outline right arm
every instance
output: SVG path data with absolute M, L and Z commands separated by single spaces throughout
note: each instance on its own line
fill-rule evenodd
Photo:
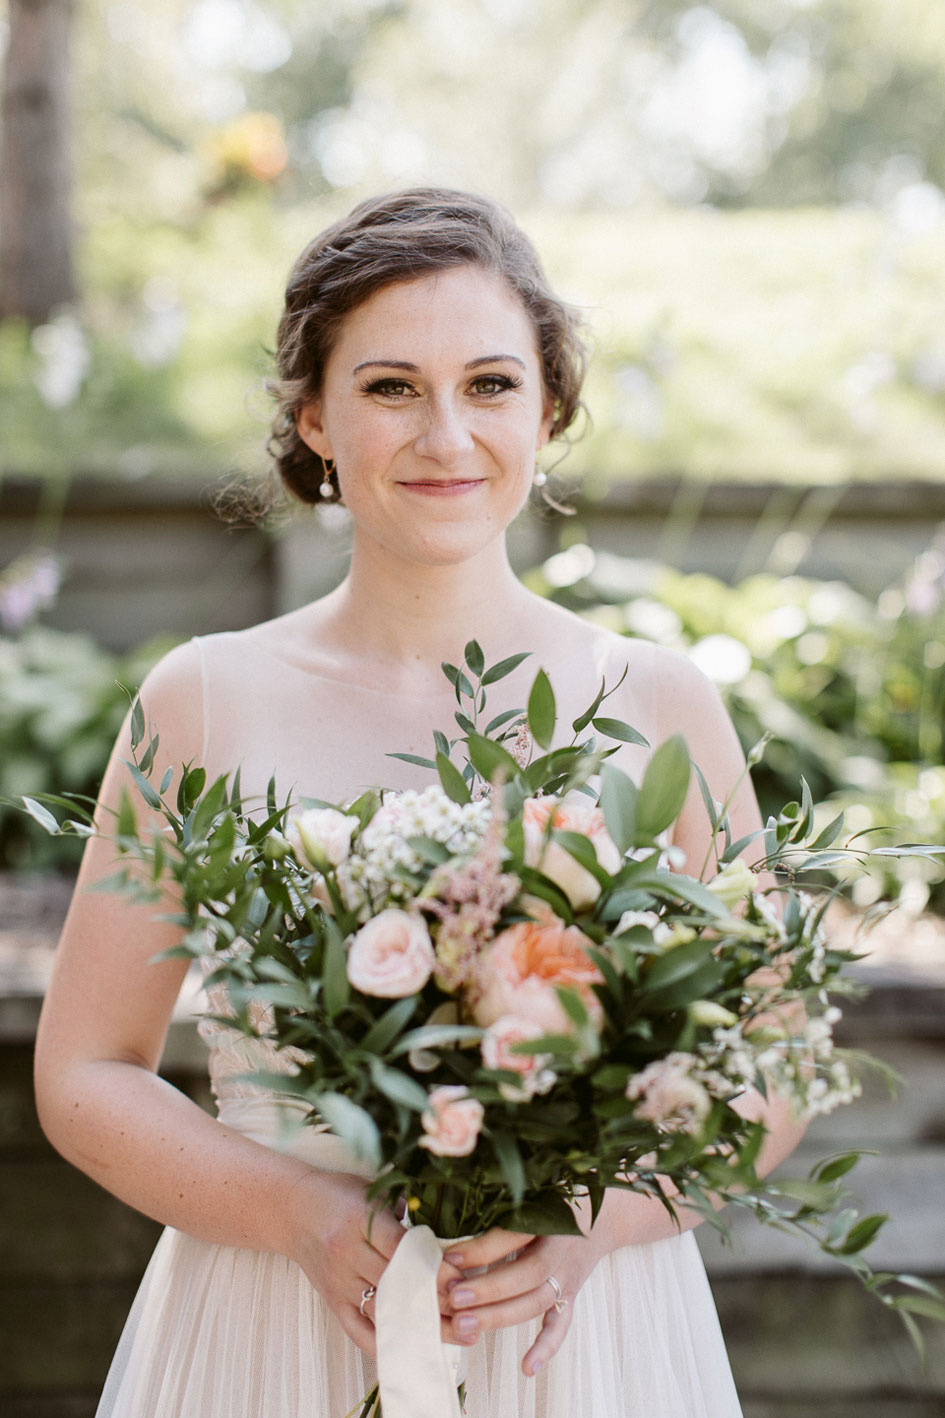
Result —
M 295 1259 L 338 1315 L 347 1333 L 362 1349 L 373 1350 L 374 1327 L 357 1312 L 362 1289 L 377 1282 L 403 1231 L 389 1211 L 376 1215 L 367 1240 L 370 1212 L 361 1178 L 318 1171 L 302 1161 L 274 1151 L 219 1123 L 157 1074 L 174 1003 L 187 968 L 186 960 L 154 961 L 153 956 L 179 941 L 180 928 L 153 919 L 157 909 L 174 910 L 172 900 L 159 909 L 86 889 L 113 869 L 115 851 L 105 838 L 92 838 L 88 843 L 41 1016 L 36 1047 L 35 1074 L 37 1104 L 42 1128 L 57 1151 L 114 1195 L 157 1220 L 208 1242 L 281 1253 Z M 199 664 L 195 646 L 185 644 L 165 658 L 143 685 L 141 697 L 146 714 L 161 734 L 161 752 L 155 782 L 167 766 L 200 759 L 203 738 Z M 106 772 L 100 801 L 103 807 L 117 805 L 131 755 L 126 722 Z M 100 825 L 107 834 L 112 819 L 106 812 Z

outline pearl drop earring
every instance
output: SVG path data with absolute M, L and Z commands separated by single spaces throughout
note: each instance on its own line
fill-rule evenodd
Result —
M 539 456 L 536 452 L 534 473 L 533 476 L 533 485 L 538 488 L 543 487 L 547 481 L 547 473 L 540 467 Z
M 319 495 L 326 500 L 334 496 L 334 489 L 331 478 L 335 468 L 335 463 L 333 459 L 323 458 L 323 469 L 324 467 L 323 479 L 319 487 Z

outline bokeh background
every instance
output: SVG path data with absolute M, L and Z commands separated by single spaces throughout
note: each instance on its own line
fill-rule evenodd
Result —
M 685 648 L 721 687 L 746 747 L 773 733 L 755 781 L 766 808 L 795 797 L 803 773 L 825 818 L 845 807 L 849 832 L 875 843 L 945 840 L 945 9 L 940 0 L 431 0 L 8 0 L 0 25 L 0 794 L 94 790 L 128 695 L 158 653 L 176 639 L 269 616 L 329 587 L 345 568 L 345 518 L 315 510 L 232 531 L 210 509 L 228 486 L 266 481 L 267 376 L 285 273 L 304 241 L 364 194 L 419 183 L 472 187 L 506 201 L 535 240 L 556 288 L 583 310 L 593 353 L 584 428 L 553 469 L 552 486 L 574 515 L 533 509 L 513 536 L 514 562 L 533 587 L 620 631 Z M 37 1133 L 27 1074 L 35 1019 L 75 855 L 0 804 L 0 1402 L 16 1418 L 73 1418 L 94 1412 L 94 1393 L 154 1232 L 54 1159 Z M 898 1105 L 878 1088 L 813 1138 L 812 1156 L 853 1141 L 884 1152 L 864 1174 L 867 1205 L 896 1215 L 881 1262 L 935 1279 L 945 1274 L 945 893 L 941 858 L 880 859 L 849 894 L 850 921 L 896 906 L 872 937 L 871 1000 L 849 1014 L 849 1040 L 879 1049 L 909 1080 Z M 708 1253 L 748 1418 L 927 1418 L 945 1413 L 945 1352 L 938 1337 L 923 1371 L 900 1330 L 841 1280 L 763 1239 Z M 175 1024 L 164 1067 L 205 1101 L 192 1023 Z

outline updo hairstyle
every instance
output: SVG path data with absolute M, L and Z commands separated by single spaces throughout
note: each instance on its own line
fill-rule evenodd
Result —
M 279 377 L 267 386 L 279 404 L 268 446 L 285 487 L 304 503 L 324 503 L 318 491 L 325 477 L 325 463 L 302 441 L 295 422 L 298 409 L 320 393 L 326 364 L 345 316 L 377 291 L 394 283 L 411 281 L 448 268 L 472 263 L 503 278 L 522 300 L 534 327 L 546 391 L 554 403 L 553 438 L 563 435 L 579 411 L 585 359 L 577 314 L 552 293 L 534 248 L 506 210 L 484 197 L 448 189 L 419 188 L 368 199 L 315 238 L 300 255 L 290 274 L 278 333 L 276 359 Z M 332 474 L 333 500 L 338 500 L 337 481 Z

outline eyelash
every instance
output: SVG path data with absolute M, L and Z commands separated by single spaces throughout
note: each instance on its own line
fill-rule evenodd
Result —
M 412 388 L 407 380 L 390 377 L 382 377 L 366 381 L 361 386 L 361 393 L 366 394 L 374 394 L 400 400 L 404 393 Z M 480 397 L 493 398 L 503 393 L 522 387 L 523 380 L 515 376 L 497 373 L 478 376 L 473 380 L 473 384 L 489 383 L 497 387 L 485 393 L 479 390 Z M 400 392 L 391 392 L 392 386 Z

